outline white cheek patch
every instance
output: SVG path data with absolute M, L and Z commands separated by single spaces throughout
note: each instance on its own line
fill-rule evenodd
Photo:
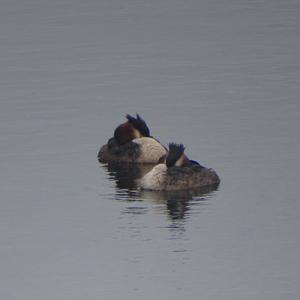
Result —
M 185 160 L 185 156 L 182 154 L 178 160 L 176 161 L 175 166 L 182 166 L 184 164 Z
M 134 127 L 133 132 L 134 138 L 138 138 L 142 137 L 141 133 L 136 129 Z

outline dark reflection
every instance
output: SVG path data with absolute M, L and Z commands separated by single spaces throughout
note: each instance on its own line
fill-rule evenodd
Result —
M 210 194 L 217 189 L 217 186 L 213 186 L 215 187 L 196 189 L 192 189 L 181 191 L 140 191 L 140 196 L 141 198 L 149 201 L 153 201 L 158 204 L 166 204 L 166 207 L 169 217 L 174 220 L 183 219 L 191 208 L 191 201 L 199 203 L 205 201 Z
M 138 190 L 138 180 L 142 177 L 155 166 L 146 164 L 144 165 L 111 163 L 103 165 L 107 171 L 109 179 L 116 183 L 116 190 L 115 199 L 129 201 L 142 201 L 153 202 L 164 207 L 163 210 L 166 210 L 170 218 L 175 221 L 184 219 L 191 207 L 191 202 L 200 204 L 200 203 L 207 199 L 212 192 L 217 190 L 218 186 L 214 186 L 202 188 L 179 191 L 154 191 Z M 132 208 L 127 210 L 126 213 L 145 213 L 146 210 Z

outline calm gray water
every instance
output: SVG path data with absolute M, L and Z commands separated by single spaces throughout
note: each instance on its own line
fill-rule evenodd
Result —
M 5 300 L 76 299 L 229 299 L 298 300 L 300 296 L 300 201 L 299 196 L 300 150 L 300 1 L 268 0 L 264 1 L 228 0 L 97 1 L 45 0 L 2 0 L 0 6 L 0 298 Z M 147 121 L 153 135 L 164 142 L 184 142 L 189 157 L 217 170 L 222 180 L 218 190 L 205 194 L 181 194 L 139 193 L 131 182 L 124 180 L 123 171 L 111 169 L 99 164 L 96 157 L 99 148 L 112 134 L 115 127 L 124 121 L 124 114 L 139 112 Z

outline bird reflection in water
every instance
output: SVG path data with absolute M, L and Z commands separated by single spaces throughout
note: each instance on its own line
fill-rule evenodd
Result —
M 198 203 L 196 204 L 204 203 L 212 192 L 216 191 L 218 187 L 217 185 L 208 187 L 178 191 L 152 191 L 140 190 L 138 187 L 138 180 L 151 170 L 155 166 L 151 164 L 128 164 L 112 163 L 103 165 L 108 173 L 109 180 L 116 182 L 116 190 L 115 199 L 129 201 L 142 201 L 153 202 L 160 207 L 162 204 L 164 207 L 164 211 L 167 210 L 169 216 L 173 221 L 184 219 L 190 209 L 192 204 Z M 135 209 L 131 209 L 127 211 L 135 214 Z M 141 214 L 141 209 L 137 209 L 137 213 Z
M 211 188 L 192 189 L 179 191 L 146 191 L 144 190 L 140 191 L 140 197 L 148 201 L 153 201 L 157 204 L 165 204 L 170 218 L 174 220 L 179 219 L 183 219 L 188 213 L 190 209 L 192 204 L 204 204 L 210 194 L 217 189 L 217 187 Z

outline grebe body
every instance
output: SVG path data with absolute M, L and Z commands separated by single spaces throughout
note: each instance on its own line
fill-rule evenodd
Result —
M 189 160 L 184 153 L 184 145 L 171 143 L 169 146 L 169 152 L 164 163 L 161 163 L 157 165 L 140 180 L 140 188 L 146 190 L 162 190 L 167 191 L 182 190 L 205 187 L 216 186 L 220 183 L 220 179 L 216 172 L 213 169 L 204 167 L 195 161 Z

